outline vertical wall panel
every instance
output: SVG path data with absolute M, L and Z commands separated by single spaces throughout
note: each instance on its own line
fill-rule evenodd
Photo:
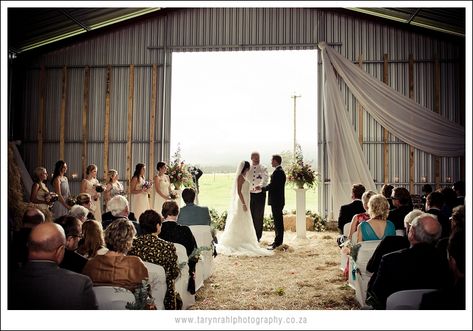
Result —
M 154 150 L 156 160 L 169 160 L 170 121 L 171 109 L 170 105 L 172 52 L 183 51 L 273 50 L 313 48 L 317 42 L 335 43 L 334 48 L 353 62 L 363 53 L 363 70 L 382 81 L 382 60 L 385 53 L 389 55 L 389 86 L 408 96 L 408 57 L 411 52 L 414 58 L 414 100 L 429 109 L 433 109 L 434 94 L 433 83 L 433 59 L 436 54 L 441 65 L 440 115 L 457 122 L 464 121 L 464 70 L 461 64 L 464 60 L 464 47 L 448 37 L 440 40 L 438 34 L 417 33 L 392 24 L 388 21 L 372 20 L 341 9 L 317 8 L 185 8 L 158 12 L 141 19 L 96 33 L 90 38 L 82 38 L 77 43 L 54 50 L 31 59 L 30 67 L 26 66 L 27 77 L 22 88 L 26 90 L 21 106 L 24 118 L 29 118 L 39 110 L 38 82 L 40 65 L 46 65 L 46 90 L 44 164 L 50 172 L 59 155 L 59 119 L 62 66 L 68 66 L 68 81 L 66 153 L 70 167 L 79 169 L 80 160 L 75 157 L 81 153 L 76 141 L 81 139 L 80 119 L 83 87 L 83 66 L 90 65 L 90 104 L 88 124 L 88 163 L 96 163 L 102 175 L 105 101 L 105 66 L 112 66 L 109 165 L 119 171 L 121 179 L 125 179 L 127 126 L 128 66 L 135 65 L 132 163 L 148 162 L 150 147 Z M 363 151 L 371 172 L 379 187 L 383 179 L 382 128 L 366 111 L 363 117 Z M 399 183 L 409 182 L 408 147 L 391 133 L 389 137 L 389 178 L 399 177 Z M 22 151 L 28 170 L 34 170 L 37 123 L 32 119 L 26 123 L 19 134 L 25 142 Z M 415 186 L 418 194 L 424 176 L 427 182 L 433 181 L 433 160 L 430 154 L 415 149 Z M 151 64 L 158 65 L 155 146 L 149 146 L 149 109 L 151 94 Z M 355 131 L 359 130 L 355 99 L 344 84 L 339 85 Z M 443 158 L 441 179 L 459 179 L 459 158 Z M 329 179 L 323 134 L 318 134 L 318 168 L 322 169 L 322 180 Z M 330 181 L 326 182 L 320 190 L 320 213 L 330 212 Z M 319 128 L 323 133 L 322 106 L 319 102 Z M 319 83 L 319 95 L 322 87 Z

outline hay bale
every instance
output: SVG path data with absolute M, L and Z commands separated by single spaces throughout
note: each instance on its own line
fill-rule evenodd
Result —
M 296 232 L 296 215 L 292 214 L 288 215 L 284 215 L 283 219 L 284 221 L 284 231 L 289 231 Z M 309 231 L 313 231 L 314 229 L 313 218 L 309 216 L 306 216 L 306 230 Z

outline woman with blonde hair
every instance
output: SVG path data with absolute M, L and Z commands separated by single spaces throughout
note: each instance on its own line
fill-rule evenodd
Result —
M 100 198 L 101 195 L 99 191 L 101 186 L 99 182 L 96 177 L 97 175 L 97 166 L 94 164 L 90 164 L 86 169 L 86 178 L 83 179 L 81 183 L 80 190 L 81 193 L 89 193 L 92 199 L 90 203 L 90 211 L 94 214 L 95 220 L 101 222 L 101 218 L 102 216 Z
M 105 241 L 102 226 L 99 222 L 91 220 L 86 220 L 82 225 L 82 239 L 79 244 L 77 251 L 78 253 L 87 258 L 90 259 L 98 255 L 103 255 L 109 251 L 105 246 Z
M 43 210 L 48 210 L 50 206 L 51 198 L 51 194 L 48 189 L 44 182 L 45 182 L 48 176 L 47 170 L 43 167 L 38 167 L 34 170 L 33 177 L 33 183 L 30 197 L 30 201 L 34 206 Z
M 124 190 L 123 185 L 119 182 L 118 171 L 114 169 L 110 169 L 108 172 L 108 178 L 106 186 L 104 193 L 104 202 L 105 206 L 106 206 L 109 200 L 115 196 L 119 194 L 123 194 Z
M 386 198 L 381 194 L 376 194 L 369 199 L 368 206 L 368 213 L 371 217 L 368 221 L 360 223 L 357 230 L 358 232 L 358 242 L 373 240 L 381 240 L 387 236 L 394 236 L 396 235 L 394 223 L 386 219 L 389 213 L 389 204 Z

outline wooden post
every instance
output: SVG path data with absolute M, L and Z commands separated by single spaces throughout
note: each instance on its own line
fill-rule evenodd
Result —
M 40 73 L 39 90 L 39 103 L 38 126 L 37 133 L 38 147 L 37 162 L 38 166 L 43 166 L 43 134 L 44 122 L 45 100 L 45 83 L 46 85 L 45 79 L 46 73 L 44 65 L 41 65 Z
M 60 135 L 59 158 L 60 160 L 64 160 L 65 135 L 65 118 L 66 112 L 67 90 L 67 66 L 63 66 L 62 85 L 61 103 L 60 112 Z
M 150 119 L 150 149 L 149 156 L 150 154 L 149 164 L 150 162 L 149 169 L 149 178 L 152 180 L 154 172 L 154 155 L 155 133 L 155 120 L 156 116 L 157 96 L 157 65 L 153 63 L 152 70 L 151 100 Z
M 414 147 L 411 145 L 409 145 L 409 192 L 414 193 Z M 414 64 L 413 55 L 409 53 L 409 64 L 408 68 L 409 76 L 409 98 L 413 99 L 414 97 L 414 80 L 413 76 L 414 72 Z
M 82 163 L 82 178 L 86 178 L 87 156 L 88 132 L 88 125 L 87 121 L 89 112 L 89 97 L 90 75 L 90 70 L 89 66 L 85 66 L 84 81 L 83 101 L 82 114 L 82 153 L 81 157 Z
M 111 83 L 111 65 L 107 65 L 106 79 L 105 112 L 104 142 L 104 151 L 103 149 L 104 156 L 104 160 L 103 164 L 104 170 L 104 178 L 106 178 L 108 171 L 109 146 L 109 142 L 110 120 L 110 105 Z
M 359 131 L 358 133 L 359 143 L 362 149 L 363 147 L 363 108 L 357 100 L 356 103 L 356 108 L 358 109 L 359 121 Z M 358 59 L 359 67 L 362 68 L 363 55 L 364 54 L 360 53 Z
M 440 64 L 438 59 L 436 55 L 434 55 L 434 110 L 436 113 L 440 113 Z M 440 168 L 441 166 L 440 161 L 440 157 L 434 155 L 434 167 L 435 181 L 435 185 L 436 189 L 440 189 L 440 175 L 441 171 Z
M 128 123 L 127 132 L 127 167 L 126 171 L 127 175 L 127 182 L 129 188 L 130 186 L 132 166 L 131 161 L 132 163 L 132 139 L 133 117 L 133 108 L 134 86 L 134 66 L 132 63 L 129 68 L 129 83 L 128 106 L 128 120 L 127 125 Z
M 388 164 L 388 160 L 389 156 L 388 151 L 388 130 L 385 128 L 383 128 L 383 138 L 384 160 L 384 184 L 388 184 L 388 170 L 389 172 Z M 384 54 L 383 61 L 384 59 L 383 68 L 383 82 L 388 85 L 388 54 Z

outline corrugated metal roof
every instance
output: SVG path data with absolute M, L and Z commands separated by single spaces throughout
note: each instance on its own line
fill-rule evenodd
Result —
M 158 10 L 161 8 L 8 8 L 8 43 L 9 51 L 19 53 L 48 44 L 117 23 L 150 13 Z
M 161 8 L 8 8 L 8 46 L 10 52 L 19 53 L 106 26 L 156 11 Z M 465 37 L 465 8 L 345 8 L 345 9 L 379 17 L 423 28 Z
M 386 19 L 392 20 L 411 25 L 459 36 L 464 37 L 465 35 L 465 8 L 345 8 L 348 9 L 363 13 L 380 17 Z

